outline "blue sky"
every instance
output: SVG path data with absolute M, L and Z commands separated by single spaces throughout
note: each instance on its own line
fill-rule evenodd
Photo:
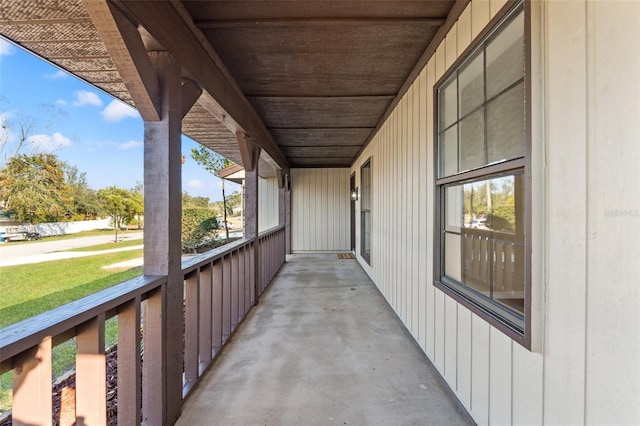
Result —
M 5 142 L 0 165 L 4 163 L 6 154 L 12 152 L 17 143 L 20 128 L 30 124 L 28 144 L 22 149 L 22 153 L 53 152 L 62 160 L 86 173 L 88 183 L 94 190 L 114 185 L 129 189 L 143 180 L 143 123 L 137 111 L 112 97 L 0 38 L 0 121 L 1 127 L 0 142 Z M 194 196 L 208 197 L 213 201 L 222 199 L 220 181 L 189 158 L 191 149 L 200 145 L 183 135 L 182 142 L 182 152 L 187 159 L 182 168 L 182 182 L 183 190 Z M 227 182 L 227 194 L 240 189 L 238 185 Z

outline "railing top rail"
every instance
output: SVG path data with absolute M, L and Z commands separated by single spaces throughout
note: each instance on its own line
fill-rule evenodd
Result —
M 182 273 L 185 275 L 203 265 L 219 259 L 238 249 L 251 243 L 255 240 L 251 238 L 242 238 L 201 254 L 182 260 Z
M 285 225 L 280 225 L 273 227 L 260 233 L 259 233 L 258 237 L 261 238 L 262 238 L 278 231 L 285 229 Z
M 117 307 L 139 295 L 141 296 L 162 285 L 166 280 L 166 276 L 142 276 L 127 281 L 56 308 L 33 317 L 0 329 L 0 362 L 3 362 L 24 351 L 36 345 L 46 337 L 53 337 L 61 334 L 99 315 Z

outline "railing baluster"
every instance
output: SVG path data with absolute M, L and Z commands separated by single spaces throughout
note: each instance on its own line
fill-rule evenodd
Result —
M 238 279 L 240 287 L 239 286 L 240 304 L 240 315 L 243 319 L 247 312 L 247 296 L 246 292 L 247 288 L 246 281 L 246 269 L 245 252 L 245 248 L 243 247 L 238 250 L 238 254 L 239 274 Z
M 140 423 L 141 405 L 141 368 L 140 345 L 141 338 L 140 325 L 141 312 L 140 308 L 141 300 L 139 295 L 134 299 L 122 305 L 118 310 L 118 332 L 117 383 L 118 407 L 118 425 L 136 425 Z
M 231 254 L 231 322 L 232 331 L 236 329 L 239 322 L 239 282 L 238 278 L 239 274 L 238 256 L 238 252 L 234 250 Z
M 143 328 L 144 355 L 143 360 L 143 423 L 151 425 L 164 424 L 164 396 L 166 392 L 166 382 L 164 378 L 165 360 L 163 346 L 164 333 L 166 318 L 163 302 L 165 298 L 166 284 L 149 294 L 144 307 Z
M 199 370 L 198 374 L 200 375 L 208 365 L 212 358 L 212 278 L 212 265 L 209 263 L 201 268 L 199 284 L 200 291 L 199 318 Z
M 212 270 L 212 345 L 215 350 L 211 353 L 217 352 L 223 343 L 223 267 L 222 260 L 217 260 L 213 263 Z
M 184 361 L 184 372 L 185 374 L 184 383 L 185 395 L 196 381 L 198 377 L 198 307 L 199 303 L 198 274 L 197 270 L 187 275 L 185 281 L 185 312 Z
M 223 320 L 223 345 L 227 340 L 231 333 L 231 293 L 231 262 L 230 255 L 226 255 L 223 260 L 223 296 L 222 300 Z
M 76 361 L 76 411 L 77 425 L 101 425 L 106 424 L 106 364 L 104 336 L 105 314 L 103 313 L 79 326 L 76 341 L 77 346 Z
M 41 341 L 39 345 L 21 353 L 13 358 L 13 406 L 12 413 L 14 425 L 52 425 L 52 399 L 51 392 L 52 370 L 52 339 L 48 337 Z

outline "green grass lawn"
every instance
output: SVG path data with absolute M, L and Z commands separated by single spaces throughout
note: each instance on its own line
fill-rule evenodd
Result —
M 86 247 L 83 247 L 66 250 L 64 251 L 80 252 L 99 251 L 106 250 L 117 249 L 136 246 L 142 244 L 142 239 L 138 239 L 134 240 L 130 240 L 116 243 L 110 242 L 103 244 Z
M 40 240 L 28 241 L 27 240 L 21 241 L 13 241 L 7 244 L 13 245 L 24 244 L 37 244 L 38 242 L 49 241 L 55 241 L 72 239 L 82 237 L 96 236 L 109 235 L 113 235 L 115 238 L 115 232 L 112 228 L 107 230 L 102 230 L 86 231 L 77 233 L 61 235 L 53 236 L 48 236 L 44 237 Z M 125 237 L 132 232 L 140 232 L 143 230 L 132 230 L 134 229 L 124 232 L 118 230 L 118 238 Z
M 33 316 L 140 275 L 140 268 L 134 268 L 123 271 L 100 269 L 103 266 L 140 257 L 143 253 L 141 249 L 78 258 L 24 265 L 9 266 L 0 268 L 0 293 L 2 297 L 0 301 L 0 328 Z
M 0 267 L 0 328 L 7 326 L 138 276 L 143 272 L 139 267 L 123 270 L 109 270 L 100 268 L 107 265 L 141 257 L 143 254 L 141 249 L 34 264 Z M 74 367 L 75 361 L 75 343 L 73 339 L 55 347 L 53 356 L 54 378 Z M 11 372 L 0 376 L 0 413 L 11 406 Z M 117 339 L 117 318 L 108 321 L 106 325 L 105 338 L 108 346 L 114 344 Z M 142 244 L 142 239 L 118 244 L 110 243 L 108 248 L 120 248 Z M 105 250 L 107 245 L 101 245 L 86 248 L 83 250 Z

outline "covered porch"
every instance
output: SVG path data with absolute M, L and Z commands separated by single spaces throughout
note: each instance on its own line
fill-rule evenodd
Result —
M 249 313 L 219 357 L 185 401 L 178 425 L 222 424 L 227 425 L 295 425 L 334 424 L 338 425 L 391 424 L 413 425 L 424 424 L 464 425 L 474 423 L 366 274 L 354 259 L 339 259 L 336 254 L 295 254 L 290 256 L 261 298 L 259 305 Z

